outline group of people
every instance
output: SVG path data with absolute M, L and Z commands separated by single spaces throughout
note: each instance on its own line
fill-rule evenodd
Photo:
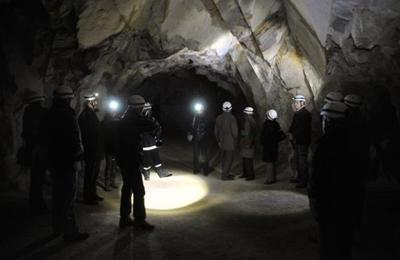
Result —
M 145 190 L 142 175 L 147 181 L 152 167 L 161 178 L 173 175 L 163 167 L 158 151 L 161 141 L 161 126 L 151 114 L 151 106 L 142 96 L 134 95 L 127 99 L 128 106 L 123 114 L 117 117 L 112 111 L 106 115 L 104 121 L 100 122 L 96 114 L 98 104 L 95 94 L 86 95 L 83 110 L 78 118 L 70 104 L 74 94 L 71 88 L 63 86 L 54 90 L 51 109 L 46 109 L 41 105 L 45 97 L 38 95 L 32 95 L 24 113 L 22 134 L 24 145 L 30 154 L 31 181 L 30 196 L 30 206 L 33 211 L 40 211 L 46 209 L 42 188 L 46 170 L 51 171 L 52 183 L 52 225 L 55 234 L 62 234 L 67 241 L 85 240 L 89 235 L 79 231 L 74 215 L 74 207 L 77 172 L 81 161 L 84 161 L 85 173 L 84 177 L 83 202 L 92 206 L 103 200 L 97 193 L 96 187 L 101 161 L 105 154 L 106 160 L 105 190 L 115 189 L 115 169 L 117 164 L 121 172 L 122 180 L 120 215 L 120 227 L 133 226 L 138 229 L 151 230 L 155 227 L 147 222 L 144 201 Z M 360 96 L 350 94 L 344 97 L 340 92 L 332 92 L 327 95 L 320 115 L 323 135 L 319 141 L 314 155 L 311 176 L 309 176 L 308 152 L 311 141 L 311 114 L 306 108 L 306 98 L 297 94 L 293 99 L 294 116 L 288 134 L 284 133 L 277 121 L 278 111 L 271 109 L 267 111 L 259 141 L 263 148 L 262 160 L 266 162 L 266 185 L 276 182 L 276 165 L 279 143 L 288 136 L 295 152 L 297 176 L 291 180 L 299 188 L 308 187 L 311 210 L 319 224 L 321 233 L 321 251 L 323 255 L 337 257 L 331 259 L 345 259 L 351 248 L 351 239 L 354 228 L 361 218 L 364 188 L 365 173 L 368 169 L 369 151 L 369 144 L 366 121 L 362 115 L 360 108 L 362 104 Z M 237 119 L 232 113 L 232 104 L 227 101 L 222 104 L 223 112 L 215 119 L 214 134 L 222 155 L 222 180 L 233 180 L 234 176 L 231 171 L 235 150 L 239 146 L 244 171 L 240 177 L 250 181 L 255 178 L 254 165 L 255 149 L 257 141 L 257 127 L 252 106 L 244 108 L 242 121 L 239 128 Z M 193 120 L 189 139 L 193 142 L 194 166 L 193 172 L 197 175 L 201 170 L 205 176 L 214 170 L 210 165 L 207 152 L 209 135 L 209 125 L 204 106 L 199 106 Z
M 216 118 L 214 129 L 214 134 L 222 155 L 222 180 L 234 180 L 235 176 L 231 172 L 235 152 L 238 147 L 242 158 L 243 171 L 239 178 L 244 178 L 247 180 L 255 180 L 254 162 L 255 152 L 257 142 L 262 145 L 263 151 L 262 159 L 266 164 L 266 179 L 265 184 L 272 184 L 276 182 L 276 164 L 278 157 L 279 143 L 287 137 L 277 121 L 278 115 L 277 111 L 273 109 L 267 111 L 259 141 L 257 139 L 258 134 L 257 129 L 257 124 L 254 118 L 254 108 L 250 107 L 245 107 L 243 111 L 243 116 L 241 125 L 232 113 L 232 105 L 228 100 L 222 104 L 222 109 L 223 113 Z M 298 175 L 290 181 L 297 183 L 296 187 L 301 188 L 305 188 L 308 180 L 308 171 L 307 162 L 308 148 L 311 142 L 311 114 L 305 107 L 305 98 L 301 94 L 294 97 L 294 104 L 295 114 L 289 132 L 289 137 L 295 149 Z M 192 122 L 192 128 L 189 134 L 190 139 L 193 143 L 194 167 L 194 173 L 196 174 L 203 170 L 204 175 L 208 175 L 213 170 L 210 166 L 207 151 L 207 146 L 209 139 L 209 126 L 207 117 L 204 112 L 205 108 L 202 106 L 197 109 Z M 199 162 L 203 158 L 202 163 Z
M 54 234 L 63 236 L 66 241 L 77 241 L 84 240 L 88 237 L 88 233 L 80 232 L 76 223 L 74 213 L 74 203 L 76 196 L 76 185 L 77 175 L 83 160 L 84 168 L 83 203 L 90 205 L 96 205 L 104 199 L 97 194 L 97 184 L 101 161 L 105 158 L 106 162 L 104 181 L 104 188 L 107 192 L 113 188 L 118 188 L 115 182 L 115 175 L 118 164 L 122 177 L 120 216 L 120 227 L 133 226 L 138 229 L 151 230 L 155 227 L 147 222 L 144 201 L 145 191 L 142 178 L 142 173 L 147 181 L 152 166 L 161 178 L 173 175 L 163 167 L 158 152 L 158 148 L 160 144 L 161 127 L 151 114 L 151 105 L 145 102 L 143 97 L 135 95 L 128 98 L 128 106 L 122 116 L 117 116 L 115 111 L 108 112 L 101 123 L 97 117 L 98 105 L 96 94 L 84 95 L 83 111 L 77 116 L 71 105 L 74 94 L 72 89 L 64 85 L 54 90 L 52 106 L 49 110 L 43 107 L 44 96 L 32 93 L 24 112 L 22 137 L 24 143 L 19 154 L 24 154 L 23 159 L 19 158 L 20 163 L 30 168 L 30 207 L 33 213 L 43 213 L 48 210 L 43 196 L 43 186 L 47 170 L 51 172 L 52 186 L 52 225 Z M 134 220 L 130 217 L 132 210 L 132 193 L 134 199 L 133 214 Z

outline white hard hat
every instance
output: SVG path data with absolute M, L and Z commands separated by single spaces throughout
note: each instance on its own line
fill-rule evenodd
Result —
M 223 103 L 222 107 L 223 111 L 231 111 L 232 107 L 232 104 L 228 101 L 227 101 Z
M 68 86 L 61 86 L 57 88 L 53 91 L 54 98 L 63 99 L 69 99 L 74 97 L 73 90 Z
M 152 107 L 151 103 L 147 102 L 145 102 L 144 106 L 144 110 L 148 110 L 152 109 Z
M 339 93 L 341 92 L 331 91 L 333 92 L 329 92 L 326 96 L 324 100 L 324 101 L 328 103 L 331 102 L 343 102 L 343 94 Z
M 35 92 L 32 93 L 32 95 L 31 93 L 27 99 L 27 103 L 31 103 L 39 101 L 43 101 L 45 100 L 45 96 L 42 95 Z
M 85 96 L 84 94 L 84 99 L 88 101 L 91 101 L 96 100 L 96 95 L 94 94 L 86 94 Z
M 295 95 L 297 96 L 293 97 L 293 101 L 305 101 L 306 100 L 304 96 L 302 95 Z
M 245 114 L 252 115 L 254 114 L 254 109 L 251 107 L 246 107 L 243 111 Z
M 345 104 L 340 102 L 333 102 L 329 103 L 326 103 L 323 107 L 321 112 L 320 115 L 328 117 L 328 118 L 337 119 L 345 118 L 347 108 Z
M 347 106 L 352 107 L 360 107 L 362 105 L 362 101 L 360 96 L 353 94 L 349 94 L 344 97 L 344 102 Z
M 145 100 L 142 96 L 138 95 L 133 95 L 128 98 L 128 104 L 129 106 L 138 107 L 144 106 L 145 102 Z
M 277 118 L 278 116 L 277 111 L 273 109 L 269 110 L 266 112 L 267 117 L 269 120 L 273 120 Z

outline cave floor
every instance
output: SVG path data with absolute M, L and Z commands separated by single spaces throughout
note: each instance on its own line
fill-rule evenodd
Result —
M 1 214 L 0 259 L 204 259 L 318 259 L 317 226 L 309 212 L 306 193 L 293 188 L 286 178 L 273 185 L 265 186 L 263 174 L 259 171 L 255 181 L 246 181 L 239 179 L 224 182 L 219 179 L 220 174 L 216 170 L 208 176 L 196 175 L 191 174 L 191 147 L 183 142 L 163 146 L 162 156 L 165 164 L 170 171 L 174 173 L 174 177 L 159 179 L 153 172 L 150 181 L 146 182 L 146 206 L 154 208 L 147 210 L 149 222 L 157 226 L 154 232 L 135 231 L 129 228 L 121 230 L 118 228 L 119 214 L 119 189 L 106 193 L 99 187 L 99 193 L 106 200 L 97 206 L 90 206 L 77 202 L 76 207 L 77 222 L 82 230 L 90 233 L 89 240 L 77 243 L 66 243 L 59 237 L 55 238 L 51 236 L 50 215 L 32 216 L 27 209 L 26 193 L 10 192 L 0 197 L 2 207 Z M 363 229 L 359 237 L 359 244 L 354 250 L 354 259 L 399 259 L 400 224 L 399 202 L 395 206 L 387 198 L 393 198 L 393 194 L 398 195 L 398 191 L 387 188 L 384 192 L 372 192 L 368 202 L 367 215 Z M 190 203 L 185 198 L 199 201 L 186 206 L 170 204 L 176 200 L 183 205 Z M 159 210 L 155 208 L 165 205 L 176 208 Z

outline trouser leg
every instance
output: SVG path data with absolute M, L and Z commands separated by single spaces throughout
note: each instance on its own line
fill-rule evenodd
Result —
M 193 169 L 194 173 L 196 173 L 200 171 L 200 145 L 199 141 L 194 141 L 193 144 Z
M 165 170 L 160 157 L 158 148 L 153 150 L 152 151 L 152 157 L 154 168 L 156 172 L 160 178 L 165 177 L 167 174 L 166 170 Z
M 206 172 L 208 171 L 210 167 L 209 164 L 208 149 L 208 145 L 207 140 L 202 140 L 200 143 L 200 149 L 201 155 L 203 158 L 203 162 L 201 168 L 203 168 L 204 172 Z
M 248 174 L 247 166 L 247 162 L 246 158 L 242 158 L 242 176 L 240 176 L 246 178 L 248 177 L 247 173 Z
M 61 170 L 53 173 L 53 206 L 52 210 L 53 214 L 52 216 L 53 228 L 54 232 L 58 233 L 61 232 L 68 235 L 77 232 L 78 229 L 76 224 L 74 212 L 74 205 L 76 186 L 76 172 L 72 170 L 70 171 L 65 171 Z
M 243 158 L 244 173 L 246 177 L 247 178 L 251 178 L 251 179 L 255 177 L 253 161 L 253 158 Z
M 93 197 L 96 198 L 98 196 L 97 193 L 97 181 L 100 170 L 100 160 L 97 160 L 94 162 L 93 171 L 91 182 L 91 192 Z
M 267 162 L 266 165 L 266 182 L 275 182 L 276 180 L 276 166 L 275 162 Z
M 134 168 L 133 170 L 132 168 L 132 180 L 131 185 L 134 197 L 133 214 L 135 220 L 143 220 L 146 218 L 146 214 L 144 201 L 145 189 L 144 187 L 142 178 L 140 174 L 140 170 L 138 168 Z
M 115 181 L 116 177 L 116 172 L 118 171 L 117 166 L 118 168 L 116 161 L 114 157 L 111 158 L 111 163 L 110 180 L 110 184 L 115 187 L 116 185 Z
M 299 183 L 303 185 L 307 185 L 308 179 L 308 145 L 296 145 L 296 161 L 298 176 Z
M 111 176 L 113 171 L 112 160 L 112 156 L 108 154 L 106 154 L 105 159 L 106 163 L 104 175 L 104 184 L 107 189 L 110 186 L 111 182 Z
M 46 168 L 44 162 L 42 162 L 38 156 L 41 156 L 39 155 L 34 155 L 34 159 L 33 164 L 31 168 L 30 175 L 30 197 L 29 197 L 31 209 L 35 210 L 36 209 L 41 209 L 45 208 L 45 203 L 43 197 L 43 186 L 45 178 L 46 172 Z
M 133 174 L 129 169 L 123 168 L 121 169 L 122 181 L 123 181 L 121 190 L 120 209 L 120 217 L 123 218 L 128 218 L 131 212 L 132 204 L 131 198 L 132 196 L 132 180 L 133 182 L 132 174 Z
M 94 200 L 93 193 L 92 184 L 94 169 L 95 165 L 93 160 L 89 160 L 85 159 L 84 186 L 83 197 L 84 195 L 84 200 L 91 201 L 89 200 Z
M 231 174 L 230 173 L 232 165 L 234 152 L 232 151 L 223 151 L 222 164 L 222 178 L 227 177 Z

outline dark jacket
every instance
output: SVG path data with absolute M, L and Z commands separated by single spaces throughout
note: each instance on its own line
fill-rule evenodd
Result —
M 147 116 L 146 118 L 152 123 L 154 127 L 151 131 L 145 132 L 141 134 L 141 145 L 144 150 L 146 150 L 146 148 L 151 148 L 149 147 L 155 148 L 153 147 L 157 146 L 157 140 L 160 140 L 161 138 L 162 129 L 160 123 L 152 116 Z
M 268 162 L 276 162 L 278 155 L 278 148 L 279 142 L 285 139 L 286 137 L 285 133 L 281 130 L 279 123 L 276 120 L 272 120 L 266 119 L 264 123 L 261 135 L 261 144 L 263 147 L 263 161 Z
M 193 117 L 192 126 L 193 141 L 202 141 L 203 139 L 207 139 L 207 138 L 209 134 L 209 125 L 208 120 L 205 115 L 201 115 L 197 114 Z
M 102 127 L 102 131 L 104 139 L 104 150 L 105 154 L 115 156 L 116 152 L 116 148 L 117 144 L 116 145 L 118 130 L 118 125 L 119 119 L 115 117 L 113 117 L 108 114 L 107 113 L 104 119 L 101 124 Z
M 356 217 L 356 212 L 360 206 L 363 189 L 363 182 L 359 173 L 352 170 L 356 165 L 360 166 L 358 162 L 354 161 L 353 154 L 350 153 L 349 147 L 347 126 L 343 123 L 342 125 L 332 127 L 326 130 L 326 134 L 319 140 L 318 145 L 313 158 L 313 172 L 310 179 L 310 184 L 308 192 L 310 200 L 310 205 L 318 221 L 332 221 L 346 223 L 352 223 Z
M 224 112 L 218 116 L 216 120 L 214 131 L 215 135 L 216 138 L 220 148 L 223 150 L 230 151 L 234 151 L 236 147 L 237 143 L 238 133 L 238 126 L 237 121 L 234 115 L 233 115 L 229 112 Z
M 104 147 L 102 130 L 100 122 L 98 119 L 95 111 L 87 106 L 86 106 L 80 115 L 78 120 L 81 132 L 82 140 L 84 151 L 84 156 L 86 160 L 99 160 L 103 159 L 104 155 Z
M 311 142 L 311 119 L 312 121 L 311 113 L 305 108 L 301 109 L 295 113 L 289 131 L 291 133 L 296 144 L 305 145 L 309 145 Z
M 128 111 L 123 118 L 119 121 L 118 126 L 118 131 L 117 138 L 118 148 L 116 156 L 117 161 L 118 165 L 122 168 L 134 168 L 139 167 L 141 158 L 140 153 L 142 149 L 141 144 L 141 135 L 145 132 L 149 132 L 154 131 L 156 127 L 152 121 L 145 117 L 137 113 L 132 108 L 131 111 Z
M 18 153 L 18 160 L 20 164 L 27 166 L 31 166 L 33 158 L 33 153 L 41 153 L 41 154 L 46 153 L 45 140 L 45 134 L 43 133 L 44 123 L 48 110 L 41 106 L 40 102 L 35 102 L 30 104 L 25 108 L 23 118 L 23 128 L 21 136 L 22 136 L 24 143 L 20 149 Z
M 255 149 L 255 141 L 257 132 L 257 126 L 253 116 L 245 115 L 245 116 L 243 120 L 243 126 L 240 132 L 240 153 L 242 157 L 247 158 L 252 158 L 254 157 Z
M 46 128 L 47 144 L 49 152 L 49 165 L 51 170 L 55 170 L 59 169 L 66 170 L 73 170 L 73 163 L 81 159 L 83 153 L 79 127 L 76 118 L 75 112 L 69 105 L 54 103 L 46 119 Z

